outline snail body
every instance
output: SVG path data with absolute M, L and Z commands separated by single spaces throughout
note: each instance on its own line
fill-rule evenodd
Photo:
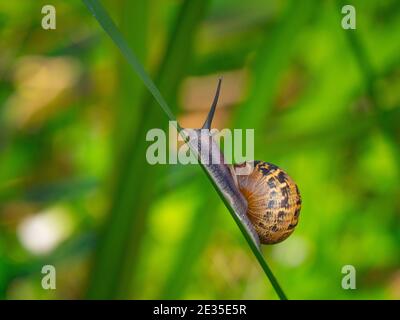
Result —
M 188 142 L 193 150 L 197 151 L 198 158 L 220 192 L 229 203 L 237 218 L 247 230 L 256 244 L 273 244 L 281 242 L 291 235 L 298 222 L 301 206 L 301 197 L 297 185 L 282 169 L 270 163 L 259 161 L 246 162 L 241 164 L 230 165 L 225 163 L 223 154 L 213 138 L 210 129 L 218 99 L 221 83 L 220 78 L 216 94 L 208 116 L 202 128 L 191 130 L 188 134 Z

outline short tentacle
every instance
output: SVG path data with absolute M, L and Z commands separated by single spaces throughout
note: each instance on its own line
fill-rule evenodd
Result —
M 206 120 L 203 126 L 202 125 L 202 129 L 206 129 L 210 130 L 211 128 L 212 121 L 214 116 L 216 107 L 218 102 L 220 91 L 221 86 L 222 78 L 219 78 L 217 87 L 213 102 L 212 104 Z

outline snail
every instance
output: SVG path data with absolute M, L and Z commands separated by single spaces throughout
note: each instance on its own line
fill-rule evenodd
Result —
M 201 161 L 206 172 L 211 178 L 215 185 L 234 211 L 236 216 L 251 236 L 259 248 L 260 244 L 275 244 L 281 242 L 291 235 L 298 222 L 301 205 L 301 197 L 297 185 L 284 171 L 277 166 L 267 162 L 259 161 L 246 162 L 232 165 L 225 163 L 223 154 L 211 135 L 211 126 L 219 96 L 222 79 L 219 79 L 214 99 L 203 127 L 199 129 L 185 129 L 190 147 L 197 153 L 197 158 Z M 244 170 L 247 174 L 243 175 Z

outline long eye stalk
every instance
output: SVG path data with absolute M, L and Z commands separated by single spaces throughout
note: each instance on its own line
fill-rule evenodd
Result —
M 211 125 L 214 115 L 215 111 L 218 101 L 221 86 L 222 78 L 219 78 L 217 87 L 214 99 L 209 112 L 206 120 L 202 128 L 202 129 L 206 129 L 210 130 L 211 129 Z

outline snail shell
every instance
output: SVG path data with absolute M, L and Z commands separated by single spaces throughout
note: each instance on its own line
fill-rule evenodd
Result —
M 246 214 L 252 223 L 259 237 L 262 244 L 273 244 L 278 243 L 286 239 L 294 230 L 298 222 L 301 206 L 301 197 L 297 186 L 291 178 L 280 168 L 270 163 L 259 161 L 254 161 L 254 169 L 250 175 L 237 175 L 236 178 L 239 189 L 247 201 L 247 210 Z M 236 168 L 244 165 L 235 165 Z

